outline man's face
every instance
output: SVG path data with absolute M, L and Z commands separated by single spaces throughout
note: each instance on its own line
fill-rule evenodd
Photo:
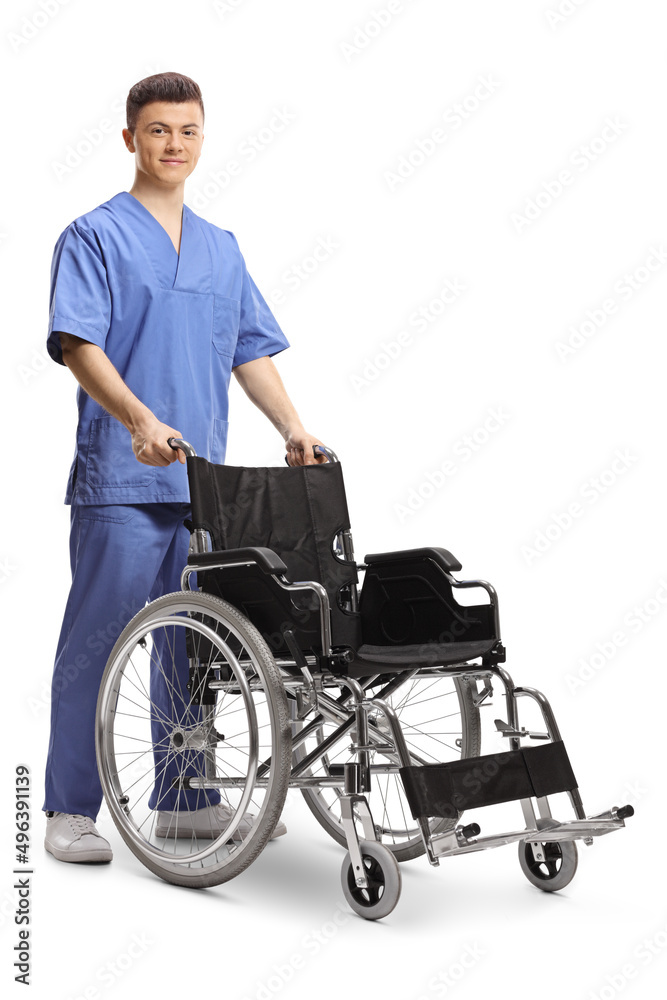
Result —
M 140 111 L 134 136 L 126 128 L 122 132 L 128 149 L 135 154 L 136 169 L 160 184 L 168 186 L 182 184 L 193 171 L 200 156 L 203 139 L 203 119 L 201 107 L 197 102 L 179 103 L 153 102 L 144 106 Z

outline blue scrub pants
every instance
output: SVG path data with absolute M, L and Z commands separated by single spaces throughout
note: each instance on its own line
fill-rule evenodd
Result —
M 127 622 L 150 601 L 164 594 L 180 590 L 180 576 L 187 559 L 190 536 L 182 521 L 190 514 L 189 503 L 150 503 L 134 505 L 71 505 L 70 557 L 72 580 L 56 654 L 52 687 L 51 728 L 46 769 L 44 810 L 87 815 L 95 821 L 103 798 L 95 754 L 95 715 L 100 682 L 112 647 Z M 179 773 L 175 763 L 163 771 L 165 756 L 155 752 L 157 779 L 148 804 L 152 808 L 167 809 L 184 808 L 195 809 L 221 801 L 216 790 L 179 792 L 169 789 L 172 777 Z M 151 699 L 161 707 L 161 717 L 173 717 L 172 700 L 156 669 L 151 679 Z M 184 650 L 179 662 L 180 687 L 184 692 L 188 677 L 188 665 Z M 156 743 L 165 736 L 153 728 Z

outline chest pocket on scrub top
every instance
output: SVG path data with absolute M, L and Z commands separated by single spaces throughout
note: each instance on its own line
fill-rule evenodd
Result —
M 212 341 L 216 351 L 222 355 L 232 358 L 236 350 L 240 321 L 240 301 L 220 295 L 214 293 Z

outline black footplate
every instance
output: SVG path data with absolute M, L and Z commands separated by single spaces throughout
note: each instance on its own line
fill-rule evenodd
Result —
M 483 756 L 466 758 L 449 763 L 439 763 L 416 766 L 400 767 L 400 773 L 413 817 L 436 817 L 457 820 L 464 810 L 531 797 L 540 797 L 576 789 L 577 783 L 563 741 L 557 741 L 543 745 Z

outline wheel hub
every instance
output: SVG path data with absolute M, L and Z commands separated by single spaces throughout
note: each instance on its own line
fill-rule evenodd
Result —
M 170 736 L 170 746 L 173 751 L 178 752 L 182 752 L 187 749 L 204 750 L 209 744 L 205 731 L 199 727 L 188 729 L 181 727 L 175 727 Z

